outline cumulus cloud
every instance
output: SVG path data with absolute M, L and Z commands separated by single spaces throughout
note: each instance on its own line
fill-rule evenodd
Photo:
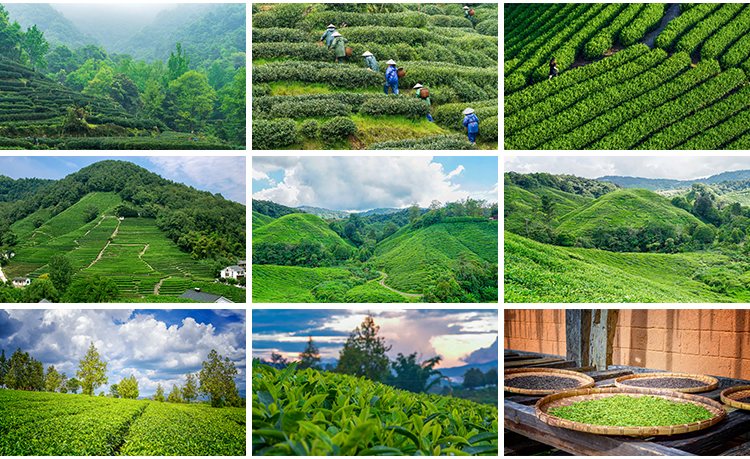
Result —
M 284 170 L 283 180 L 253 194 L 253 199 L 268 200 L 292 207 L 306 205 L 346 210 L 365 210 L 380 207 L 407 207 L 415 202 L 426 208 L 434 198 L 445 203 L 477 195 L 468 192 L 452 181 L 466 169 L 461 164 L 449 173 L 445 171 L 442 164 L 433 161 L 433 157 L 386 157 L 382 156 L 364 157 L 275 157 L 254 157 L 252 164 L 252 177 L 257 180 L 269 179 L 268 172 Z
M 179 178 L 170 180 L 180 181 L 179 176 L 186 176 L 190 181 L 204 187 L 209 187 L 213 190 L 218 190 L 226 198 L 242 203 L 246 203 L 246 156 L 212 156 L 208 157 L 190 156 L 183 157 L 169 156 L 153 157 L 147 157 L 156 167 L 155 173 Z M 254 181 L 256 172 L 254 170 L 253 175 Z
M 150 395 L 159 383 L 170 388 L 173 383 L 181 384 L 188 370 L 194 373 L 202 369 L 202 362 L 212 349 L 233 361 L 244 376 L 246 363 L 245 328 L 244 315 L 222 327 L 220 332 L 213 324 L 196 321 L 186 309 L 181 323 L 168 324 L 148 313 L 135 313 L 131 310 L 15 310 L 0 310 L 0 330 L 5 329 L 3 319 L 12 324 L 15 330 L 12 334 L 0 334 L 0 348 L 5 349 L 7 357 L 19 347 L 47 366 L 53 363 L 57 370 L 74 378 L 80 360 L 93 342 L 102 358 L 108 362 L 107 375 L 111 385 L 132 374 L 138 379 L 142 395 Z M 235 379 L 240 390 L 245 389 L 246 379 L 242 377 Z M 108 390 L 108 385 L 101 390 Z
M 479 364 L 497 360 L 499 355 L 498 350 L 498 339 L 496 339 L 492 345 L 485 348 L 481 348 L 473 352 L 460 359 L 468 364 Z

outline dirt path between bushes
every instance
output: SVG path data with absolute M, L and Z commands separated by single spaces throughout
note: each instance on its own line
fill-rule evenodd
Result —
M 666 28 L 669 22 L 681 15 L 680 8 L 681 3 L 673 3 L 669 4 L 661 21 L 660 25 L 657 29 L 653 31 L 648 33 L 640 43 L 646 44 L 649 48 L 653 49 L 654 45 L 655 38 Z
M 379 282 L 381 286 L 382 286 L 394 292 L 407 297 L 413 297 L 418 298 L 424 296 L 421 294 L 412 294 L 399 291 L 385 285 L 384 281 L 387 276 L 387 274 L 381 271 L 375 271 L 383 275 Z

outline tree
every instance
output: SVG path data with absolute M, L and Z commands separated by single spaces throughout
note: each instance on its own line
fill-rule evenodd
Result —
M 3 232 L 1 239 L 0 237 L 0 243 L 1 241 L 2 245 L 9 246 L 13 246 L 17 244 L 18 240 L 18 236 L 13 231 L 9 230 Z
M 145 90 L 141 96 L 144 115 L 149 118 L 160 118 L 163 112 L 162 104 L 166 96 L 163 92 L 161 86 L 154 78 L 149 79 Z
M 238 141 L 244 145 L 246 138 L 246 69 L 243 67 L 238 69 L 232 84 L 223 94 L 221 109 L 227 119 L 227 123 L 231 133 L 228 139 Z
M 483 385 L 484 383 L 484 376 L 481 370 L 474 368 L 470 368 L 465 372 L 463 376 L 464 380 L 463 382 L 463 386 L 470 390 Z
M 382 238 L 383 239 L 385 239 L 394 234 L 398 231 L 398 228 L 396 224 L 392 222 L 388 222 L 383 229 Z
M 177 42 L 176 46 L 177 53 L 176 57 L 173 51 L 170 52 L 170 57 L 167 63 L 167 73 L 165 77 L 165 86 L 177 79 L 189 71 L 189 66 L 190 60 L 187 53 L 183 54 L 181 43 Z
M 182 394 L 182 392 L 179 387 L 175 384 L 173 384 L 173 387 L 167 399 L 168 402 L 173 403 L 183 403 Z
M 742 241 L 743 240 L 745 235 L 744 234 L 739 228 L 735 228 L 730 235 L 730 241 L 734 243 L 738 243 Z
M 420 211 L 420 209 L 417 203 L 413 203 L 409 208 L 409 222 L 412 223 L 415 219 L 419 217 Z
M 16 20 L 11 25 L 9 21 L 9 14 L 0 4 L 0 52 L 3 56 L 19 61 L 22 55 L 23 32 L 20 26 Z
M 80 360 L 76 377 L 80 379 L 84 394 L 92 396 L 95 389 L 103 384 L 107 384 L 108 380 L 106 373 L 108 363 L 101 360 L 101 359 L 92 341 L 88 350 L 84 358 Z
M 165 402 L 164 389 L 161 384 L 160 382 L 157 387 L 156 392 L 154 395 L 154 401 L 159 402 Z
M 5 377 L 8 372 L 9 368 L 9 360 L 5 356 L 5 352 L 3 348 L 0 354 L 0 387 L 6 386 Z
M 498 384 L 498 370 L 497 368 L 493 368 L 489 370 L 484 374 L 484 383 L 487 385 L 492 385 L 497 386 Z
M 53 365 L 50 365 L 47 369 L 45 377 L 45 388 L 47 392 L 56 392 L 60 385 L 60 376 Z
M 50 279 L 57 290 L 60 294 L 64 294 L 70 285 L 73 277 L 73 268 L 71 263 L 67 256 L 58 253 L 52 256 L 48 264 Z
M 118 390 L 118 386 L 117 384 L 113 384 L 111 385 L 110 386 L 110 395 L 114 398 L 120 398 L 120 395 Z
M 66 302 L 77 303 L 90 303 L 111 302 L 120 298 L 120 294 L 119 289 L 114 280 L 108 277 L 103 277 L 98 274 L 88 277 L 84 277 L 75 279 L 69 288 L 65 296 Z
M 340 354 L 337 372 L 358 377 L 363 376 L 373 381 L 381 381 L 388 373 L 390 362 L 386 354 L 392 346 L 385 346 L 385 338 L 375 336 L 381 327 L 376 326 L 372 317 L 367 316 L 361 325 L 351 332 Z
M 84 212 L 84 217 L 87 223 L 97 218 L 99 214 L 99 210 L 97 206 L 92 205 L 88 205 L 90 206 L 87 206 Z
M 282 369 L 287 367 L 289 363 L 286 358 L 285 358 L 281 355 L 274 352 L 272 352 L 270 365 L 278 369 Z
M 196 377 L 189 371 L 186 376 L 186 381 L 182 391 L 182 395 L 186 402 L 189 403 L 198 396 L 198 389 Z
M 105 97 L 109 98 L 110 88 L 112 87 L 113 79 L 113 74 L 112 69 L 108 66 L 105 65 L 100 67 L 93 79 L 89 81 L 82 93 L 99 97 Z
M 123 398 L 132 399 L 137 399 L 139 395 L 138 382 L 132 373 L 129 378 L 123 378 L 118 386 L 118 392 Z
M 311 336 L 310 335 L 307 345 L 303 351 L 303 352 L 299 354 L 299 359 L 301 363 L 297 367 L 297 369 L 307 369 L 305 368 L 321 369 L 319 364 L 321 360 L 320 355 L 318 349 L 315 345 Z
M 115 73 L 113 77 L 111 85 L 109 89 L 109 97 L 117 104 L 121 105 L 124 110 L 131 114 L 135 114 L 138 113 L 142 105 L 140 94 L 139 94 L 137 85 L 128 77 L 123 73 Z
M 80 387 L 80 382 L 75 378 L 71 378 L 68 382 L 68 388 L 73 394 L 77 394 L 77 391 Z
M 45 279 L 34 279 L 31 283 L 23 292 L 23 301 L 29 303 L 37 303 L 43 299 L 46 299 L 52 302 L 57 302 L 59 299 L 59 294 L 52 281 Z
M 200 371 L 199 375 L 200 387 L 200 392 L 210 398 L 212 407 L 221 407 L 225 405 L 231 395 L 236 389 L 234 378 L 237 374 L 237 370 L 234 363 L 229 360 L 229 358 L 223 358 L 213 348 L 207 357 L 209 361 L 202 361 L 203 367 Z
M 175 80 L 169 83 L 169 90 L 175 97 L 178 110 L 178 124 L 188 130 L 192 130 L 202 126 L 213 111 L 216 98 L 216 94 L 213 88 L 209 84 L 206 75 L 193 71 L 189 71 Z
M 398 374 L 395 376 L 389 375 L 386 381 L 387 384 L 397 388 L 416 393 L 425 392 L 435 384 L 439 383 L 440 379 L 436 378 L 428 384 L 428 380 L 434 376 L 441 375 L 440 371 L 433 369 L 442 359 L 439 355 L 420 364 L 416 362 L 417 353 L 416 352 L 406 357 L 400 353 L 395 361 L 391 363 L 393 369 Z
M 64 372 L 60 374 L 60 378 L 59 391 L 61 393 L 67 393 L 68 391 L 68 385 L 69 381 L 65 372 Z

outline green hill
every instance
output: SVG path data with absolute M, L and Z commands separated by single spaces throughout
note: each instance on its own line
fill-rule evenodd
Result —
M 263 242 L 298 244 L 304 239 L 321 243 L 326 247 L 331 247 L 336 244 L 349 244 L 329 228 L 327 223 L 321 218 L 311 214 L 298 213 L 283 216 L 253 231 L 252 241 L 254 246 Z
M 533 302 L 550 303 L 593 302 L 610 303 L 633 302 L 724 302 L 747 301 L 747 288 L 750 284 L 750 275 L 745 274 L 746 264 L 733 263 L 731 257 L 706 252 L 669 254 L 614 253 L 594 249 L 566 248 L 543 244 L 505 231 L 504 236 L 504 302 L 509 303 L 526 303 Z
M 611 192 L 572 211 L 560 217 L 558 231 L 576 236 L 589 235 L 601 227 L 608 229 L 619 227 L 640 228 L 652 223 L 661 223 L 673 226 L 682 226 L 687 223 L 701 224 L 700 220 L 684 210 L 673 206 L 669 200 L 651 191 L 642 189 L 629 189 Z
M 557 218 L 590 202 L 594 199 L 547 187 L 538 187 L 527 190 L 519 187 L 505 184 L 504 189 L 504 228 L 517 234 L 524 234 L 527 219 L 532 219 L 536 211 L 540 209 L 542 196 L 549 196 L 555 204 Z
M 421 293 L 423 289 L 429 285 L 431 279 L 443 271 L 455 266 L 456 261 L 461 253 L 467 252 L 469 257 L 481 262 L 497 263 L 498 255 L 498 226 L 496 222 L 482 221 L 480 222 L 459 222 L 441 223 L 420 229 L 404 228 L 377 246 L 374 257 L 369 260 L 374 265 L 384 269 L 388 275 L 387 285 L 400 291 L 411 293 Z
M 274 218 L 266 215 L 261 214 L 255 211 L 252 211 L 252 224 L 253 230 L 269 223 L 274 220 Z

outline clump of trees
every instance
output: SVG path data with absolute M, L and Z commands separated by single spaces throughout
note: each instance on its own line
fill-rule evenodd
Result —
M 479 368 L 469 368 L 463 375 L 463 387 L 470 390 L 480 387 L 487 386 L 498 386 L 498 372 L 497 368 L 493 368 L 484 373 Z

